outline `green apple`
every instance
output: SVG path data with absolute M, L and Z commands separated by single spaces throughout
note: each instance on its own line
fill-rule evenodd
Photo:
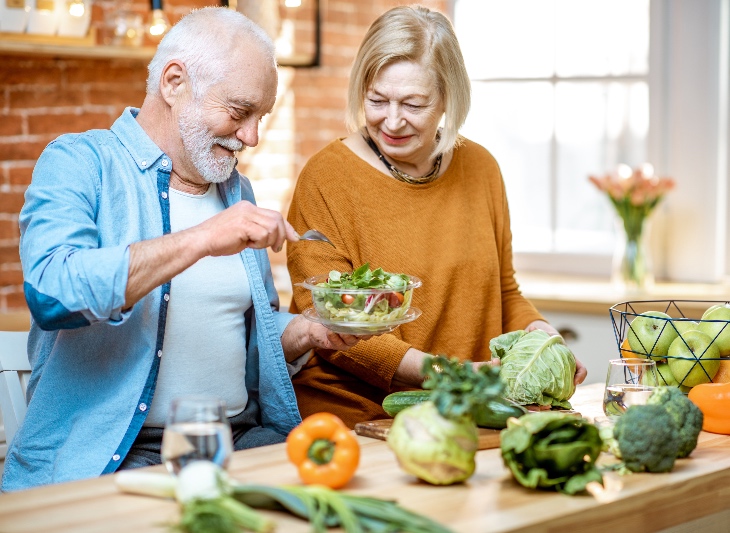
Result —
M 698 327 L 699 330 L 705 333 L 713 339 L 722 356 L 730 356 L 730 306 L 711 306 L 703 315 Z
M 719 369 L 720 365 L 720 351 L 708 335 L 700 331 L 688 331 L 680 337 L 676 338 L 670 346 L 667 354 L 669 367 L 676 380 L 683 386 L 693 387 L 699 384 L 710 382 Z
M 672 373 L 668 363 L 659 363 L 655 366 L 658 374 L 659 386 L 669 386 L 678 387 L 679 383 Z
M 673 319 L 672 323 L 680 335 L 684 334 L 685 332 L 698 329 L 699 323 L 695 321 L 681 319 L 681 320 L 677 319 Z
M 649 356 L 653 359 L 657 360 L 665 357 L 671 344 L 678 336 L 677 330 L 672 325 L 670 316 L 665 313 L 657 311 L 648 311 L 636 316 L 629 325 L 628 336 L 629 345 L 634 352 L 638 352 L 639 358 L 643 355 Z

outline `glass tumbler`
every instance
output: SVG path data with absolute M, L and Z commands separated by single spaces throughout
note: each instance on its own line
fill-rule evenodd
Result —
M 607 417 L 617 417 L 623 415 L 631 405 L 645 404 L 655 388 L 658 384 L 656 362 L 649 359 L 631 358 L 609 360 L 609 365 L 603 401 L 603 410 Z
M 162 444 L 162 458 L 169 472 L 176 475 L 187 463 L 198 460 L 208 460 L 223 468 L 227 467 L 233 448 L 231 428 L 225 410 L 225 403 L 219 398 L 200 396 L 173 398 L 168 414 L 168 419 L 164 430 Z

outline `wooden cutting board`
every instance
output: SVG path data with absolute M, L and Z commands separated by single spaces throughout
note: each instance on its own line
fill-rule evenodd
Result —
M 381 419 L 372 421 L 357 423 L 354 429 L 358 435 L 369 437 L 382 440 L 385 440 L 393 421 L 392 419 Z M 478 428 L 479 436 L 478 449 L 484 449 L 499 448 L 500 444 L 500 430 L 484 428 Z

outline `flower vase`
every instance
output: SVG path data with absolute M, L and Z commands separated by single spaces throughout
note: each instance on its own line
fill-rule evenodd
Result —
M 624 219 L 617 215 L 617 240 L 613 258 L 612 275 L 612 282 L 621 289 L 627 292 L 638 292 L 650 288 L 654 282 L 649 238 L 650 228 L 649 217 L 628 217 Z

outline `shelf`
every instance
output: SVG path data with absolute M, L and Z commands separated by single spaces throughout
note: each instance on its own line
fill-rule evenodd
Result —
M 149 62 L 157 49 L 153 46 L 144 46 L 140 47 L 104 45 L 96 44 L 96 39 L 92 34 L 85 38 L 73 38 L 53 36 L 6 33 L 0 33 L 0 55 L 10 55 L 59 58 L 114 59 L 125 59 Z M 277 58 L 278 66 L 283 67 L 308 67 L 316 65 L 318 60 L 304 54 Z
M 74 38 L 53 36 L 6 33 L 0 33 L 0 54 L 9 55 L 86 58 L 93 59 L 127 59 L 149 61 L 155 53 L 156 47 L 132 47 L 104 45 L 98 45 L 94 34 L 90 32 L 89 36 L 84 38 Z
M 522 292 L 540 311 L 569 312 L 583 314 L 608 315 L 610 307 L 621 302 L 643 300 L 726 300 L 730 292 L 730 284 L 683 283 L 675 282 L 656 282 L 652 288 L 638 292 L 626 292 L 611 284 L 608 279 L 531 273 L 518 273 L 517 278 Z M 706 306 L 686 304 L 687 308 L 702 312 Z

